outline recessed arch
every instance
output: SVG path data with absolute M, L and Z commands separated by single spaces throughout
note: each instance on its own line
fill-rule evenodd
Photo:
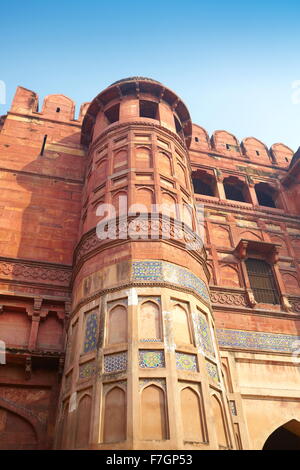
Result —
M 184 308 L 179 304 L 175 304 L 172 309 L 173 317 L 173 330 L 174 340 L 176 344 L 191 344 L 191 335 L 188 317 L 188 313 L 185 308 Z
M 108 329 L 107 344 L 115 344 L 127 342 L 127 309 L 122 305 L 117 304 L 108 313 Z
M 120 442 L 126 440 L 126 395 L 124 390 L 118 386 L 115 386 L 108 391 L 105 395 L 104 414 L 103 441 L 105 443 L 109 443 Z
M 280 426 L 271 433 L 265 442 L 263 446 L 263 450 L 300 450 L 300 421 L 293 419 Z
M 76 448 L 83 448 L 89 445 L 89 441 L 90 430 L 91 420 L 91 415 L 92 399 L 89 393 L 85 393 L 80 397 L 77 408 L 76 417 L 75 445 Z
M 183 437 L 185 441 L 204 441 L 203 428 L 203 418 L 201 409 L 200 398 L 199 394 L 195 390 L 194 388 L 189 386 L 182 388 L 180 393 L 181 399 L 181 413 L 183 429 Z
M 144 340 L 153 340 L 155 341 L 162 340 L 162 330 L 161 321 L 160 306 L 155 302 L 151 300 L 147 300 L 142 303 L 139 308 L 139 339 L 143 341 Z
M 227 435 L 226 429 L 224 412 L 222 404 L 218 397 L 215 394 L 211 395 L 212 410 L 213 412 L 215 429 L 217 438 L 218 446 L 222 448 L 227 448 L 228 446 Z
M 141 438 L 144 440 L 163 440 L 167 439 L 167 419 L 166 412 L 165 393 L 163 389 L 155 384 L 150 384 L 143 388 L 141 392 Z

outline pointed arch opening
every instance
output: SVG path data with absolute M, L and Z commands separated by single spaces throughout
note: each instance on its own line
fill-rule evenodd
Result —
M 263 450 L 300 450 L 300 421 L 292 420 L 279 427 L 274 431 L 271 434 L 267 439 L 263 447 Z

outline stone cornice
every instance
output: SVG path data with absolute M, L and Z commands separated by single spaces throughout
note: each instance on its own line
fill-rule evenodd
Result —
M 114 132 L 119 129 L 130 127 L 135 127 L 139 128 L 144 126 L 149 128 L 156 129 L 168 135 L 180 145 L 183 151 L 188 151 L 184 143 L 180 137 L 175 133 L 163 126 L 154 122 L 146 121 L 140 121 L 128 121 L 123 123 L 117 122 L 112 124 L 105 130 L 94 140 L 89 149 L 89 152 L 91 152 L 98 146 L 102 139 L 106 137 L 109 133 Z
M 148 237 L 135 240 L 135 239 L 128 237 L 128 226 L 135 221 L 140 222 L 141 218 L 127 216 L 127 219 L 117 218 L 116 223 L 116 239 L 111 239 L 101 240 L 97 237 L 96 228 L 95 228 L 84 234 L 75 249 L 74 254 L 74 269 L 73 276 L 74 278 L 85 261 L 105 249 L 122 244 L 127 243 L 145 242 L 146 240 L 154 242 L 164 242 L 175 245 L 183 250 L 187 250 L 186 243 L 196 242 L 196 249 L 188 249 L 190 255 L 197 259 L 203 266 L 206 269 L 205 263 L 206 255 L 201 238 L 185 225 L 183 228 L 180 222 L 170 218 L 170 223 L 164 219 L 164 215 L 160 215 L 152 218 L 147 216 L 142 218 L 141 229 L 139 234 L 143 235 L 143 229 Z M 164 238 L 164 233 L 170 233 L 170 238 Z M 155 239 L 150 238 L 153 234 L 156 235 Z M 179 236 L 183 233 L 183 237 Z

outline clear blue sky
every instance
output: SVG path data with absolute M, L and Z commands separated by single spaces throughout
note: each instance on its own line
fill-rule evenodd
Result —
M 112 82 L 124 77 L 138 75 L 151 77 L 164 83 L 178 93 L 188 106 L 194 122 L 206 128 L 210 134 L 217 129 L 225 129 L 233 133 L 240 139 L 249 136 L 255 136 L 269 145 L 282 141 L 295 150 L 300 146 L 300 104 L 292 103 L 292 83 L 300 78 L 299 1 L 233 1 L 159 0 L 119 1 L 105 2 L 100 0 L 70 1 L 62 0 L 32 1 L 11 1 L 1 2 L 1 35 L 0 80 L 5 81 L 7 88 L 7 105 L 0 105 L 0 114 L 5 114 L 18 84 L 39 93 L 40 100 L 47 94 L 59 93 L 67 95 L 76 101 L 78 111 L 80 104 L 91 99 Z

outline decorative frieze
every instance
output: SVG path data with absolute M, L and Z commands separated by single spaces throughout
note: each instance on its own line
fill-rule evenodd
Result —
M 292 354 L 297 347 L 297 343 L 300 339 L 300 336 L 281 334 L 275 334 L 260 332 L 254 332 L 237 330 L 227 329 L 217 329 L 217 336 L 219 347 L 264 351 L 280 352 Z

